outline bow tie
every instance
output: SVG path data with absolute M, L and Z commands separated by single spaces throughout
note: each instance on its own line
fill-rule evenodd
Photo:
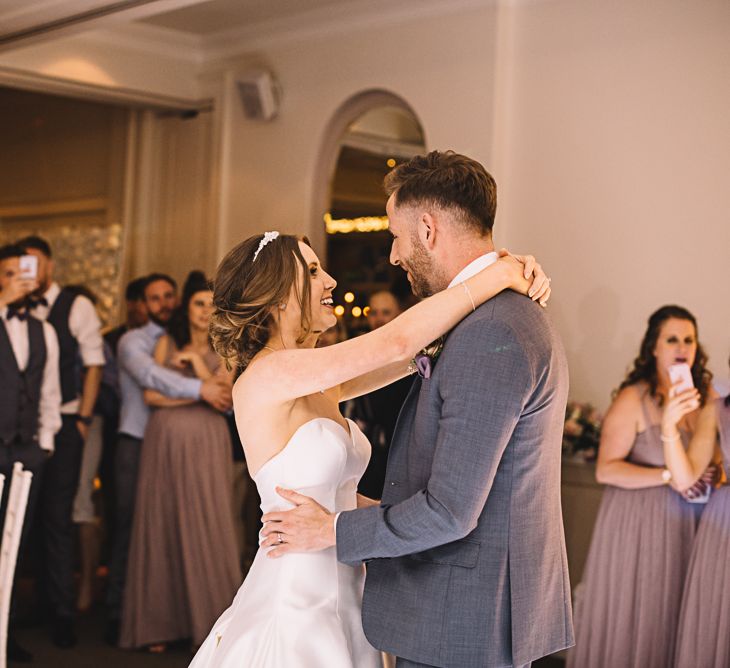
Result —
M 16 307 L 9 306 L 7 312 L 6 319 L 9 321 L 14 318 L 18 318 L 21 322 L 26 320 L 28 316 L 27 310 L 21 310 Z
M 41 297 L 37 299 L 28 299 L 28 308 L 32 310 L 40 306 L 48 307 L 48 302 L 45 297 Z

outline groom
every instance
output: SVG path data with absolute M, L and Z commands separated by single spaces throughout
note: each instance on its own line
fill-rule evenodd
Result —
M 276 521 L 286 520 L 287 543 L 271 550 L 269 557 L 336 546 L 339 561 L 349 564 L 368 562 L 362 614 L 365 634 L 374 647 L 397 655 L 397 666 L 468 668 L 522 666 L 573 644 L 570 594 L 560 500 L 561 443 L 569 375 L 562 346 L 552 323 L 536 302 L 506 290 L 478 308 L 451 331 L 438 359 L 433 359 L 430 378 L 417 378 L 401 412 L 392 442 L 382 502 L 335 516 L 309 498 L 286 489 L 279 492 L 297 508 L 265 516 L 267 536 L 276 530 Z M 386 176 L 387 209 L 393 241 L 390 260 L 406 271 L 415 295 L 425 297 L 466 279 L 498 259 L 491 239 L 496 206 L 496 183 L 479 163 L 459 154 L 435 151 L 400 165 Z M 275 544 L 273 535 L 264 544 Z

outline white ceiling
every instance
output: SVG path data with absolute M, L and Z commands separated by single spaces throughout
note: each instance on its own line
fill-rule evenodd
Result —
M 143 18 L 142 22 L 156 26 L 204 36 L 267 21 L 291 16 L 340 4 L 343 0 L 208 0 L 190 6 Z
M 200 0 L 0 0 L 0 48 L 16 48 L 32 42 L 89 30 L 114 23 L 127 22 L 200 2 Z
M 240 52 L 243 46 L 253 50 L 276 40 L 291 40 L 302 36 L 325 35 L 366 24 L 371 28 L 394 21 L 411 21 L 414 14 L 438 16 L 496 0 L 0 0 L 0 53 L 79 34 L 102 40 L 122 41 L 149 52 L 175 52 L 175 57 L 200 62 L 225 58 Z

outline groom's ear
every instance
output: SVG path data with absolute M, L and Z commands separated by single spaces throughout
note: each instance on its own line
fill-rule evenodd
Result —
M 426 249 L 430 251 L 433 251 L 438 231 L 438 223 L 436 218 L 431 213 L 423 212 L 418 221 L 418 235 L 421 242 Z

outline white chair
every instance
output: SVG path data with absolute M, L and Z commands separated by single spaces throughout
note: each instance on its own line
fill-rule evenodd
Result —
M 17 462 L 14 465 L 2 535 L 2 542 L 0 546 L 0 668 L 6 668 L 7 662 L 6 652 L 7 648 L 7 635 L 12 588 L 17 558 L 32 478 L 32 472 L 24 471 L 21 463 Z

